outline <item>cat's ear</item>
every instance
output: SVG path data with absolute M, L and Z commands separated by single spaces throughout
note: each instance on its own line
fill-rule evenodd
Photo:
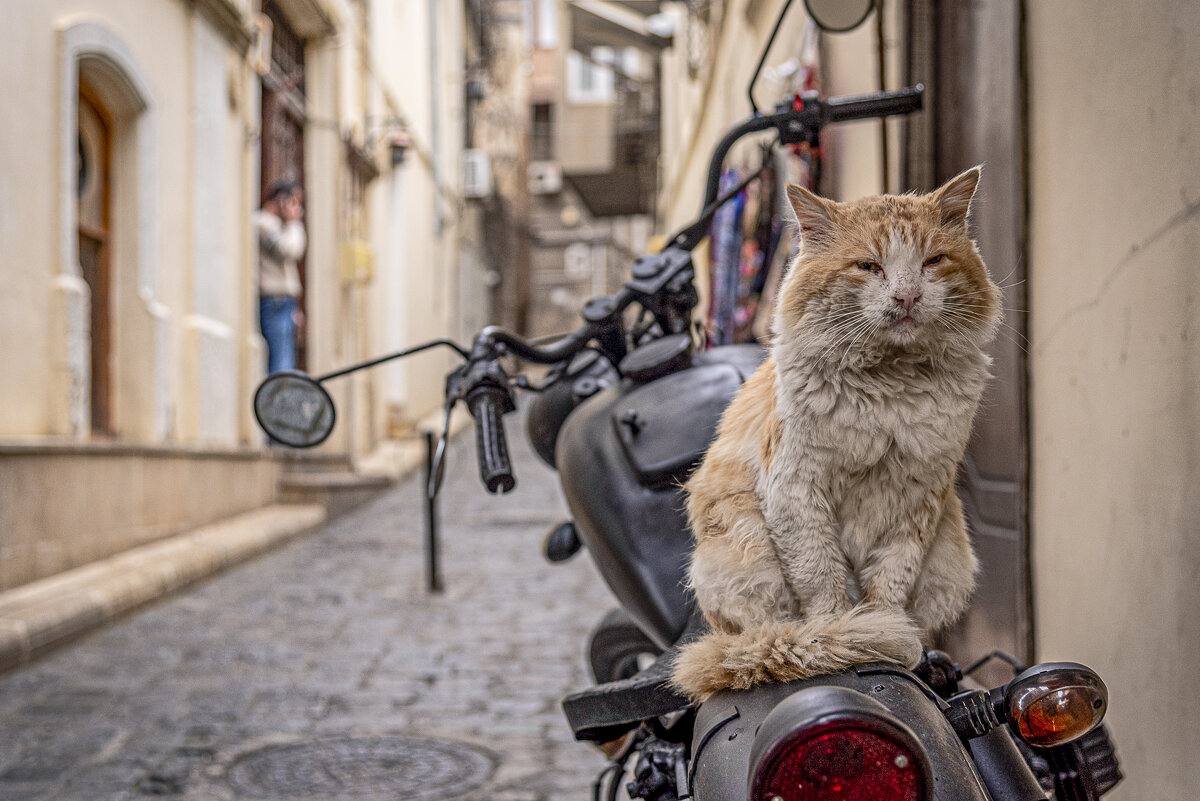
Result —
M 942 222 L 949 225 L 964 226 L 981 176 L 982 166 L 978 165 L 959 174 L 934 192 L 932 196 L 941 211 Z
M 786 188 L 786 193 L 795 213 L 802 237 L 806 239 L 819 239 L 833 228 L 833 202 L 823 198 L 798 185 L 789 183 Z

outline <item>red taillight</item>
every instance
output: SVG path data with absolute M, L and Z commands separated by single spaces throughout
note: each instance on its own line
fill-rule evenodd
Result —
M 792 736 L 779 743 L 760 765 L 754 777 L 751 798 L 756 801 L 919 801 L 925 797 L 925 775 L 919 758 L 912 750 L 878 731 L 854 725 L 854 721 L 841 721 L 793 732 Z

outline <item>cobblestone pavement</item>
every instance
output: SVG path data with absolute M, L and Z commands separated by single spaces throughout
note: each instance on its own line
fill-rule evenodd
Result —
M 448 799 L 467 801 L 551 801 L 590 798 L 591 784 L 605 761 L 594 749 L 573 740 L 559 709 L 560 697 L 589 683 L 583 655 L 587 632 L 613 602 L 584 554 L 563 565 L 550 565 L 540 556 L 541 538 L 550 524 L 566 516 L 554 476 L 532 457 L 514 420 L 509 426 L 519 484 L 510 496 L 489 497 L 478 482 L 470 434 L 453 445 L 441 503 L 445 594 L 425 594 L 421 486 L 415 478 L 307 538 L 231 571 L 0 679 L 0 800 L 95 801 L 157 797 L 188 801 L 242 799 L 348 801 Z

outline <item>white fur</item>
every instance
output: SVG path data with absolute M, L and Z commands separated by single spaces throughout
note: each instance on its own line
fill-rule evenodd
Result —
M 881 268 L 811 299 L 798 321 L 780 305 L 773 348 L 774 404 L 748 400 L 738 409 L 754 418 L 739 427 L 725 425 L 690 486 L 689 512 L 698 537 L 688 581 L 715 632 L 684 648 L 674 674 L 675 684 L 697 699 L 724 687 L 746 687 L 762 681 L 802 678 L 875 658 L 914 663 L 920 654 L 920 640 L 954 621 L 966 607 L 977 570 L 953 481 L 991 365 L 982 348 L 993 336 L 1000 309 L 986 306 L 997 319 L 978 314 L 968 326 L 955 321 L 949 303 L 965 291 L 955 273 L 926 269 L 930 241 L 912 241 L 893 229 L 883 252 L 868 255 Z M 764 456 L 762 431 L 774 413 L 780 425 L 769 458 Z M 807 219 L 816 226 L 830 220 L 816 199 Z M 899 298 L 919 296 L 907 309 Z M 999 294 L 989 282 L 989 303 Z

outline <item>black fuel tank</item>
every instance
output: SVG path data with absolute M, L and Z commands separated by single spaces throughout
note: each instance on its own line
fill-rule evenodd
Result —
M 606 387 L 618 381 L 619 376 L 609 360 L 596 351 L 586 350 L 576 356 L 550 380 L 546 389 L 532 399 L 526 419 L 527 434 L 535 452 L 549 467 L 555 467 L 555 453 L 560 429 L 566 419 L 580 403 Z
M 689 604 L 683 584 L 692 539 L 687 525 L 683 493 L 679 486 L 707 450 L 722 412 L 743 382 L 756 369 L 766 353 L 759 346 L 727 346 L 696 355 L 692 367 L 642 384 L 623 379 L 581 404 L 567 418 L 559 433 L 555 456 L 565 495 L 581 538 L 616 598 L 645 632 L 663 648 L 673 643 L 685 627 Z

